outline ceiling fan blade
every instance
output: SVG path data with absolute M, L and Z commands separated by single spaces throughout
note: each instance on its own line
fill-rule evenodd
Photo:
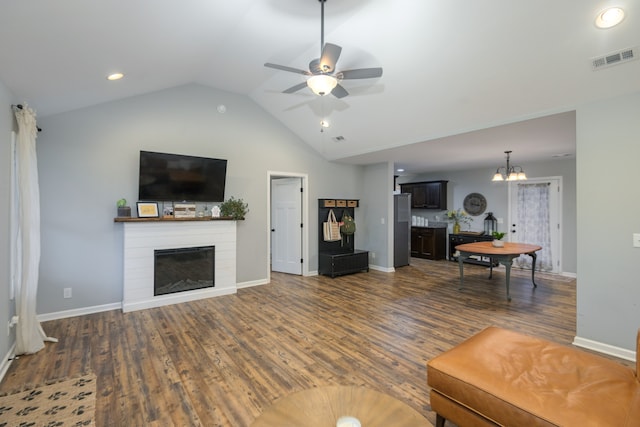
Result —
M 306 75 L 310 75 L 312 74 L 308 71 L 295 68 L 276 64 L 270 63 L 265 63 L 264 66 L 267 67 L 276 69 L 289 72 Z
M 282 93 L 292 93 L 297 92 L 297 91 L 306 87 L 307 87 L 307 83 L 306 82 L 302 82 L 283 91 Z
M 350 94 L 339 84 L 332 90 L 331 94 L 340 99 L 341 98 L 345 97 Z
M 376 78 L 382 76 L 383 70 L 380 66 L 375 68 L 365 68 L 349 70 L 344 70 L 336 74 L 337 79 L 357 79 Z
M 325 43 L 320 60 L 320 66 L 323 73 L 330 73 L 334 71 L 337 62 L 340 56 L 342 48 L 337 45 L 329 43 Z

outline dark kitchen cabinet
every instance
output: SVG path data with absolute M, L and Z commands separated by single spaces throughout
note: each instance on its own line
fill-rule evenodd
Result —
M 426 182 L 422 182 L 401 184 L 401 192 L 411 194 L 412 208 L 422 209 L 447 210 L 447 181 L 428 181 Z
M 412 227 L 411 232 L 411 256 L 420 258 L 424 258 L 434 260 L 446 259 L 446 228 L 440 228 Z

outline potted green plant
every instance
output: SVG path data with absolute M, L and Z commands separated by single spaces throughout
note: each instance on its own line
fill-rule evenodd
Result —
M 122 198 L 117 201 L 117 213 L 118 217 L 131 217 L 131 209 L 128 205 L 127 207 L 127 203 L 126 199 Z
M 219 205 L 221 217 L 229 217 L 235 220 L 244 220 L 245 216 L 248 211 L 248 204 L 241 199 L 235 199 L 231 197 Z
M 505 236 L 504 232 L 493 231 L 495 232 L 492 232 L 492 236 L 494 239 L 492 243 L 493 247 L 504 247 L 504 243 L 501 239 Z

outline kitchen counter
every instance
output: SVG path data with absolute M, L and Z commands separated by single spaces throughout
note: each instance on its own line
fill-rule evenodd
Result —
M 448 222 L 436 221 L 429 221 L 428 225 L 426 226 L 413 225 L 410 227 L 414 228 L 429 229 L 433 229 L 448 228 L 449 224 Z

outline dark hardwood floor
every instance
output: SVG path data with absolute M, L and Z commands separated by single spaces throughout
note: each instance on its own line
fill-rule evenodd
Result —
M 575 336 L 575 280 L 537 275 L 538 288 L 533 290 L 529 274 L 512 273 L 512 302 L 506 301 L 503 271 L 494 271 L 494 279 L 488 280 L 486 267 L 465 266 L 465 289 L 458 291 L 459 276 L 457 263 L 412 258 L 412 265 L 400 268 L 394 273 L 370 272 L 334 278 L 296 276 L 274 273 L 271 284 L 238 290 L 238 294 L 123 314 L 119 310 L 47 322 L 42 325 L 48 334 L 60 340 L 34 355 L 22 356 L 11 365 L 0 387 L 0 393 L 92 371 L 98 376 L 97 426 L 247 426 L 273 402 L 293 392 L 319 386 L 340 384 L 365 386 L 398 398 L 436 422 L 430 408 L 425 365 L 428 360 L 490 325 L 498 325 L 569 345 Z

